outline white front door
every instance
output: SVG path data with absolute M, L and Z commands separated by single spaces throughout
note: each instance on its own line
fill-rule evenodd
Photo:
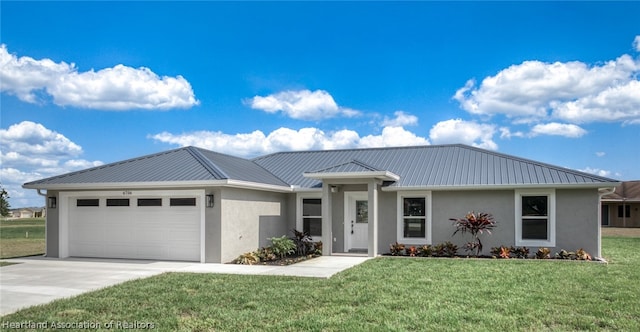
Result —
M 345 192 L 345 247 L 345 252 L 354 251 L 366 251 L 368 247 L 368 196 L 367 192 Z

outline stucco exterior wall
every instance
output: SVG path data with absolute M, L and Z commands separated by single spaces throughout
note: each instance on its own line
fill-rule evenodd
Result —
M 573 251 L 582 248 L 592 255 L 601 255 L 598 251 L 598 227 L 599 229 L 598 213 L 599 197 L 596 189 L 576 189 L 572 190 L 556 190 L 556 247 L 551 250 L 555 252 L 562 250 Z
M 221 190 L 218 188 L 210 188 L 206 190 L 206 194 L 214 194 L 214 204 L 213 208 L 205 208 L 205 263 L 221 262 L 222 249 L 220 240 L 222 232 L 221 215 Z
M 432 245 L 450 241 L 461 248 L 472 239 L 470 234 L 460 234 L 452 235 L 455 230 L 449 218 L 462 218 L 470 211 L 491 213 L 498 224 L 491 234 L 483 234 L 480 238 L 483 244 L 483 254 L 489 254 L 491 247 L 502 246 L 515 246 L 516 241 L 515 228 L 516 219 L 515 212 L 515 190 L 488 190 L 484 191 L 432 191 Z M 563 249 L 573 251 L 582 248 L 593 255 L 599 255 L 598 248 L 598 194 L 596 189 L 558 189 L 556 193 L 556 247 L 549 247 L 554 253 Z M 397 240 L 397 192 L 382 192 L 380 196 L 380 217 L 379 250 L 380 254 L 389 252 L 389 245 Z M 529 247 L 532 255 L 539 247 Z M 459 253 L 464 254 L 462 248 Z
M 58 258 L 59 256 L 59 207 L 60 203 L 59 192 L 50 190 L 47 193 L 47 197 L 56 197 L 57 205 L 59 205 L 55 208 L 47 208 L 47 212 L 45 222 L 46 226 L 45 235 L 45 256 L 49 257 Z M 45 204 L 48 204 L 46 198 L 45 200 Z
M 515 245 L 515 223 L 514 190 L 502 190 L 498 191 L 432 191 L 432 244 L 438 244 L 449 241 L 461 247 L 472 240 L 470 234 L 458 234 L 452 236 L 455 229 L 450 218 L 463 218 L 469 211 L 491 213 L 498 224 L 491 234 L 484 234 L 480 236 L 483 246 L 483 253 L 488 254 L 491 247 L 503 245 L 508 246 Z M 464 253 L 461 249 L 460 254 Z
M 266 238 L 277 236 L 287 235 L 287 195 L 283 194 L 232 188 L 222 188 L 221 193 L 221 230 L 220 245 L 221 251 L 220 262 L 228 262 L 234 259 L 239 255 L 246 252 L 253 251 L 270 243 Z M 217 240 L 208 238 L 207 241 L 213 241 Z

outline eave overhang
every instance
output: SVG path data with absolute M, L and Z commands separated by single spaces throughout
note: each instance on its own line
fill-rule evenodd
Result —
M 132 189 L 187 188 L 212 187 L 228 187 L 257 190 L 279 192 L 292 192 L 293 188 L 289 186 L 282 186 L 252 182 L 227 179 L 222 180 L 194 181 L 167 181 L 145 182 L 115 182 L 93 183 L 77 183 L 55 184 L 41 184 L 25 183 L 22 187 L 26 189 L 53 190 L 59 191 L 78 190 L 98 190 L 121 189 L 125 188 Z

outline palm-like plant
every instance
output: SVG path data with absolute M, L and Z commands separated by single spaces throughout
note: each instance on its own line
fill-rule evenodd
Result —
M 482 244 L 478 235 L 485 233 L 491 234 L 491 229 L 496 228 L 496 223 L 491 214 L 481 212 L 481 213 L 470 212 L 463 218 L 458 219 L 454 218 L 450 219 L 456 229 L 452 236 L 459 232 L 463 234 L 467 232 L 472 235 L 473 241 L 468 243 L 465 248 L 469 251 L 475 251 L 475 256 L 479 256 L 482 250 Z

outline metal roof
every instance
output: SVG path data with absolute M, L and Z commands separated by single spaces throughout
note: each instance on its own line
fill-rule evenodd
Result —
M 617 185 L 618 181 L 573 170 L 463 145 L 431 145 L 424 146 L 337 150 L 283 152 L 267 155 L 250 160 L 193 147 L 185 147 L 48 178 L 23 184 L 25 188 L 46 189 L 69 185 L 89 187 L 96 184 L 191 182 L 203 182 L 221 180 L 230 180 L 263 185 L 287 187 L 319 188 L 321 180 L 303 175 L 315 173 L 347 173 L 386 172 L 394 175 L 394 181 L 387 183 L 390 188 L 449 188 L 462 187 L 469 188 L 539 186 L 589 186 L 593 187 Z
M 350 161 L 336 165 L 334 165 L 318 170 L 307 172 L 305 173 L 337 173 L 360 172 L 364 172 L 381 171 L 381 170 L 354 159 Z
M 398 175 L 400 179 L 389 185 L 390 187 L 423 188 L 465 187 L 536 186 L 546 185 L 550 186 L 571 185 L 609 185 L 618 181 L 573 170 L 459 144 L 453 145 L 438 145 L 382 148 L 288 152 L 282 152 L 256 158 L 253 161 L 265 168 L 284 181 L 292 185 L 309 188 L 318 187 L 319 180 L 302 176 L 306 173 L 342 164 L 349 165 L 355 160 L 380 170 L 386 170 Z
M 60 185 L 80 185 L 85 184 L 176 182 L 201 182 L 221 180 L 234 180 L 289 187 L 287 184 L 257 164 L 249 160 L 222 154 L 194 147 L 185 147 L 177 149 L 112 163 L 80 171 L 65 174 L 23 184 L 28 188 L 45 188 Z

